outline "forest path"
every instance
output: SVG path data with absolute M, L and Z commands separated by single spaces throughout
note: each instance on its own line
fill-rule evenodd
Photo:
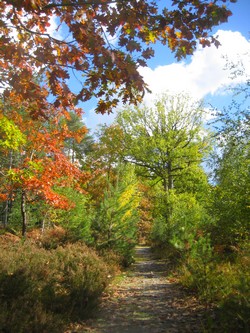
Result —
M 117 284 L 112 286 L 112 294 L 107 297 L 103 297 L 100 309 L 96 313 L 95 318 L 88 321 L 85 327 L 81 326 L 76 332 L 107 333 L 167 333 L 200 333 L 205 332 L 204 327 L 202 323 L 206 315 L 206 310 L 194 296 L 188 294 L 172 280 L 167 278 L 169 271 L 169 265 L 165 262 L 160 260 L 154 259 L 150 247 L 138 247 L 136 249 L 135 262 L 129 270 Z

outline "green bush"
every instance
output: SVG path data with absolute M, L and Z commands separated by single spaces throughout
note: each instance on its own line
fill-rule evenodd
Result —
M 165 246 L 166 243 L 170 243 L 174 247 L 181 252 L 185 253 L 205 232 L 212 223 L 213 225 L 213 221 L 208 214 L 205 207 L 199 202 L 194 194 L 188 193 L 178 193 L 174 190 L 171 191 L 163 196 L 161 201 L 158 205 L 157 213 L 154 219 L 154 224 L 152 230 L 152 242 L 157 246 Z
M 109 272 L 105 263 L 91 250 L 81 243 L 69 244 L 64 247 L 60 246 L 52 250 L 47 250 L 40 248 L 28 241 L 23 242 L 8 242 L 0 240 L 0 326 L 3 331 L 19 333 L 26 332 L 63 332 L 63 326 L 67 324 L 67 321 L 83 318 L 88 315 L 91 310 L 97 303 L 98 298 L 108 283 Z
M 204 238 L 200 238 L 200 240 L 193 245 L 188 255 L 183 261 L 183 264 L 180 270 L 180 282 L 190 288 L 196 290 L 203 301 L 214 304 L 217 308 L 217 318 L 216 322 L 220 324 L 216 329 L 217 332 L 224 333 L 249 333 L 250 315 L 250 285 L 249 262 L 248 246 L 245 245 L 238 249 L 237 256 L 235 253 L 233 262 L 222 260 L 218 253 L 214 252 L 210 245 L 209 239 Z
M 248 333 L 250 332 L 250 274 L 249 270 L 250 264 L 249 251 L 250 247 L 249 242 L 244 242 L 238 249 L 238 253 L 233 263 L 225 263 L 223 271 L 223 284 L 221 284 L 221 289 L 223 290 L 223 294 L 218 303 L 218 319 L 224 328 L 224 332 L 233 333 L 237 332 Z M 218 264 L 218 271 L 221 267 Z
M 185 255 L 182 260 L 183 264 L 181 268 L 181 282 L 186 286 L 192 289 L 194 289 L 199 292 L 200 297 L 209 302 L 213 299 L 215 290 L 209 286 L 209 281 L 212 278 L 215 264 L 213 260 L 212 247 L 211 249 L 209 238 L 201 237 L 192 243 L 190 249 Z
M 160 248 L 165 247 L 166 244 L 169 243 L 170 239 L 170 234 L 171 234 L 168 222 L 164 216 L 158 215 L 160 216 L 158 216 L 154 218 L 154 223 L 151 232 L 151 240 L 153 247 L 158 247 Z

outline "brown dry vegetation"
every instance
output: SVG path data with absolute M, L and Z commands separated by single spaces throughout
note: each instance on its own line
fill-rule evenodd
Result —
M 82 319 L 95 307 L 98 299 L 109 282 L 111 271 L 107 265 L 96 253 L 81 242 L 73 243 L 66 243 L 62 246 L 60 241 L 55 247 L 55 237 L 51 238 L 50 243 L 48 235 L 43 239 L 34 232 L 25 240 L 9 233 L 0 236 L 0 301 L 1 305 L 0 312 L 0 332 L 13 332 L 17 333 L 28 332 L 62 332 L 65 326 L 71 321 Z M 58 234 L 62 235 L 62 229 Z

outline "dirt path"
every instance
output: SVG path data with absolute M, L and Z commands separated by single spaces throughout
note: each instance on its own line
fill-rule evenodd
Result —
M 112 296 L 103 298 L 100 310 L 96 314 L 95 319 L 90 320 L 85 328 L 81 327 L 77 332 L 108 333 L 158 333 L 162 332 L 169 333 L 198 333 L 205 332 L 202 322 L 206 312 L 203 306 L 199 303 L 195 297 L 186 294 L 177 284 L 166 278 L 168 271 L 168 265 L 162 261 L 154 260 L 149 247 L 137 247 L 136 252 L 136 261 L 130 270 L 126 275 L 114 288 Z

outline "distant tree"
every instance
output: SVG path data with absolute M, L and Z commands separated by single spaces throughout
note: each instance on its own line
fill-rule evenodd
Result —
M 139 218 L 138 227 L 138 239 L 139 243 L 143 244 L 144 243 L 149 243 L 150 239 L 151 231 L 152 231 L 153 219 L 152 212 L 153 214 L 153 197 L 154 193 L 151 187 L 143 180 L 139 185 L 139 189 L 141 198 L 140 203 L 138 207 Z
M 138 173 L 142 176 L 147 177 L 161 182 L 165 191 L 173 189 L 178 180 L 179 185 L 182 179 L 188 179 L 188 175 L 197 173 L 197 166 L 199 166 L 206 151 L 209 147 L 208 137 L 202 127 L 202 119 L 204 111 L 200 103 L 193 103 L 188 96 L 180 95 L 172 96 L 165 94 L 155 101 L 154 107 L 150 108 L 145 106 L 125 109 L 119 113 L 116 120 L 123 133 L 121 153 L 125 161 L 132 163 L 139 167 Z
M 88 133 L 86 133 L 86 128 L 81 118 L 76 114 L 70 111 L 69 119 L 63 119 L 63 122 L 67 124 L 67 126 L 71 133 L 74 133 L 74 136 L 69 137 L 65 139 L 65 145 L 64 150 L 66 155 L 68 156 L 72 163 L 76 163 L 80 166 L 83 167 L 85 163 L 87 155 L 94 149 L 94 138 Z
M 14 159 L 18 150 L 19 150 L 22 145 L 26 143 L 26 135 L 23 134 L 15 124 L 4 115 L 0 115 L 0 155 L 1 159 L 0 166 L 1 167 L 0 180 L 1 180 L 0 185 L 1 192 L 0 193 L 0 201 L 3 201 L 1 216 L 2 214 L 2 223 L 5 228 L 8 224 L 8 220 L 12 205 L 13 197 L 13 192 L 11 184 L 11 180 L 8 179 L 8 174 L 13 167 L 14 163 Z

